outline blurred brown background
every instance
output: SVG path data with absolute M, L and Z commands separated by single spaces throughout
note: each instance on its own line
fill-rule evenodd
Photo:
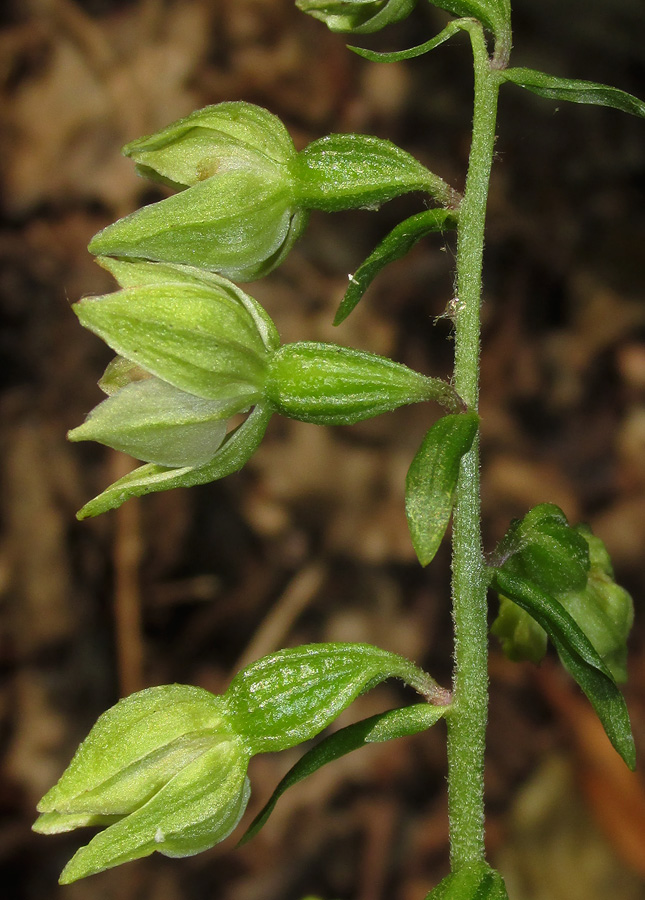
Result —
M 76 322 L 69 303 L 112 286 L 84 249 L 97 229 L 160 195 L 118 153 L 123 143 L 208 103 L 239 98 L 265 105 L 284 119 L 299 147 L 329 131 L 360 131 L 392 138 L 460 188 L 470 141 L 471 79 L 467 42 L 455 39 L 426 58 L 390 66 L 367 64 L 346 51 L 344 39 L 296 11 L 291 0 L 5 0 L 0 12 L 2 219 L 0 226 L 1 379 L 0 706 L 0 860 L 3 897 L 32 900 L 297 900 L 309 893 L 335 900 L 420 900 L 448 867 L 443 730 L 349 756 L 286 794 L 260 837 L 236 852 L 233 839 L 199 857 L 177 861 L 156 856 L 60 889 L 55 879 L 83 835 L 44 838 L 30 833 L 36 801 L 60 773 L 98 714 L 122 694 L 147 685 L 179 681 L 221 691 L 240 664 L 280 646 L 315 640 L 367 640 L 413 657 L 447 684 L 451 673 L 447 548 L 425 573 L 414 563 L 401 498 L 407 465 L 435 413 L 419 406 L 349 429 L 325 429 L 274 419 L 260 451 L 239 475 L 205 487 L 153 496 L 98 519 L 78 524 L 73 513 L 130 465 L 98 445 L 67 445 L 65 435 L 100 398 L 96 382 L 111 353 Z M 571 518 L 588 520 L 611 549 L 619 579 L 634 595 L 637 615 L 627 692 L 642 770 L 632 778 L 604 741 L 586 704 L 549 659 L 538 669 L 507 663 L 492 642 L 490 739 L 487 775 L 490 855 L 506 875 L 513 900 L 636 900 L 645 896 L 645 626 L 641 600 L 645 590 L 645 123 L 613 111 L 551 104 L 510 86 L 503 91 L 487 241 L 482 390 L 485 541 L 489 551 L 514 517 L 544 499 L 559 503 Z M 383 274 L 340 330 L 330 325 L 348 275 L 394 223 L 421 208 L 418 196 L 390 203 L 378 213 L 319 214 L 282 268 L 250 289 L 273 315 L 284 338 L 332 340 L 386 354 L 436 376 L 450 373 L 452 350 L 444 310 L 452 295 L 452 241 L 428 240 Z M 514 63 L 615 84 L 645 97 L 643 0 L 516 0 Z M 442 28 L 443 15 L 423 2 L 409 21 L 363 43 L 381 49 L 414 45 Z M 299 754 L 295 751 L 253 760 L 251 816 Z M 411 700 L 390 684 L 357 702 L 344 722 Z

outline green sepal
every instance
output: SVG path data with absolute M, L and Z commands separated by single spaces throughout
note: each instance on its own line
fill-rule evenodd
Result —
M 419 240 L 433 232 L 440 232 L 457 226 L 457 213 L 446 209 L 436 208 L 419 213 L 398 224 L 380 243 L 349 279 L 349 284 L 332 324 L 338 325 L 345 320 L 358 303 L 373 280 L 382 269 L 390 263 L 405 256 Z
M 231 303 L 245 311 L 253 322 L 260 338 L 266 350 L 273 350 L 280 346 L 280 337 L 274 322 L 260 303 L 232 282 L 218 274 L 191 266 L 138 259 L 99 257 L 95 261 L 112 275 L 122 288 L 133 288 L 144 286 L 192 285 L 204 287 L 216 304 L 222 295 Z
M 134 258 L 196 266 L 241 281 L 251 281 L 262 277 L 282 262 L 306 226 L 307 213 L 295 205 L 293 178 L 281 172 L 271 173 L 251 169 L 233 170 L 197 183 L 180 193 L 144 207 L 100 231 L 88 245 L 94 255 Z
M 119 489 L 138 487 L 137 494 L 181 484 L 203 483 L 227 473 L 231 449 L 245 450 L 241 439 L 249 430 L 244 428 L 219 452 L 226 433 L 226 418 L 246 411 L 263 398 L 267 359 L 281 342 L 274 324 L 260 304 L 228 280 L 216 274 L 181 265 L 103 257 L 97 261 L 118 280 L 122 289 L 112 294 L 82 300 L 74 306 L 81 322 L 101 337 L 119 354 L 108 366 L 99 384 L 109 398 L 92 411 L 84 424 L 70 432 L 70 440 L 96 440 L 153 464 L 128 476 L 105 495 L 88 505 L 97 512 L 118 504 L 130 494 L 118 495 Z M 80 515 L 91 514 L 86 506 Z M 256 449 L 251 440 L 248 451 Z
M 467 865 L 446 877 L 426 896 L 425 900 L 508 900 L 508 894 L 502 876 L 485 862 L 481 861 Z
M 236 733 L 221 698 L 197 687 L 173 684 L 146 689 L 123 699 L 100 716 L 60 779 L 37 806 L 41 815 L 32 827 L 37 833 L 54 834 L 86 826 L 108 826 L 75 854 L 61 874 L 60 883 L 65 884 L 156 851 L 169 856 L 187 856 L 203 851 L 226 837 L 239 821 L 249 798 L 247 772 L 250 750 Z
M 226 418 L 238 410 L 238 404 L 200 398 L 180 390 L 153 376 L 126 384 L 92 410 L 84 423 L 67 433 L 70 441 L 93 440 L 129 454 L 138 459 L 169 467 L 198 466 L 210 461 L 226 436 Z
M 238 673 L 231 683 L 225 695 L 226 711 L 237 733 L 242 735 L 253 753 L 283 750 L 313 738 L 333 721 L 355 698 L 388 678 L 398 677 L 429 699 L 440 704 L 448 703 L 449 695 L 432 678 L 407 659 L 371 645 L 356 643 L 325 643 L 305 645 L 276 652 L 255 662 Z
M 286 790 L 327 764 L 353 751 L 372 743 L 387 741 L 415 734 L 426 730 L 451 711 L 449 706 L 431 706 L 427 704 L 417 704 L 406 708 L 393 710 L 376 715 L 339 730 L 325 738 L 307 752 L 303 756 L 288 772 L 279 783 L 267 803 L 253 821 L 239 842 L 241 846 L 257 834 L 269 818 L 279 799 Z
M 513 83 L 542 97 L 553 100 L 610 107 L 640 117 L 645 117 L 645 102 L 626 92 L 614 87 L 583 80 L 561 78 L 528 68 L 508 68 L 499 72 L 499 79 Z
M 104 340 L 117 353 L 179 389 L 206 399 L 233 401 L 233 408 L 241 411 L 261 397 L 266 365 L 267 351 L 253 318 L 245 307 L 227 292 L 206 289 L 203 285 L 186 283 L 179 285 L 171 282 L 126 288 L 111 294 L 83 299 L 73 306 L 81 323 Z
M 323 22 L 333 32 L 372 33 L 407 17 L 415 7 L 417 0 L 295 0 L 298 8 Z
M 633 604 L 630 595 L 615 583 L 609 556 L 603 543 L 584 525 L 570 526 L 562 510 L 551 504 L 541 504 L 529 512 L 523 519 L 514 521 L 495 553 L 496 562 L 508 573 L 528 581 L 545 591 L 566 609 L 586 635 L 617 681 L 626 681 L 626 642 L 633 619 Z M 531 624 L 519 610 L 513 610 L 510 601 L 501 598 L 500 614 L 490 630 L 500 638 L 505 654 L 510 658 L 539 660 L 543 654 L 546 636 L 536 624 Z
M 430 400 L 435 400 L 450 409 L 460 408 L 460 400 L 450 385 L 440 379 L 427 377 L 385 357 L 332 344 L 309 342 L 296 342 L 284 345 L 271 356 L 265 387 L 266 396 L 274 404 L 276 411 L 290 418 L 322 425 L 343 425 L 352 424 L 393 410 L 403 405 Z
M 441 178 L 430 171 L 411 155 L 391 142 L 374 136 L 357 134 L 331 134 L 311 143 L 298 154 L 296 170 L 297 176 L 297 201 L 299 206 L 329 212 L 360 208 L 373 209 L 398 196 L 413 191 L 424 191 L 448 206 L 455 201 L 455 192 Z
M 627 708 L 623 697 L 616 685 L 611 672 L 582 629 L 562 605 L 540 587 L 507 571 L 504 567 L 493 570 L 491 586 L 501 594 L 509 598 L 533 617 L 545 630 L 553 642 L 563 664 L 587 696 L 595 710 L 612 744 L 631 770 L 635 767 L 635 748 Z
M 236 472 L 244 466 L 259 446 L 274 410 L 269 403 L 257 404 L 244 422 L 228 435 L 209 463 L 198 467 L 173 468 L 150 464 L 139 467 L 116 481 L 98 496 L 84 505 L 77 514 L 78 519 L 95 516 L 120 506 L 130 498 L 160 491 L 183 487 L 191 487 L 212 482 Z
M 460 19 L 451 22 L 435 37 L 419 45 L 402 51 L 380 52 L 349 45 L 347 48 L 368 61 L 386 63 L 404 61 L 424 55 L 442 44 L 458 32 L 465 29 L 465 21 Z
M 576 529 L 570 526 L 563 511 L 554 504 L 544 503 L 533 508 L 521 519 L 514 520 L 507 533 L 498 546 L 494 555 L 497 565 L 503 565 L 504 570 L 511 574 L 529 580 L 546 592 L 555 595 L 572 590 L 580 590 L 585 587 L 590 566 L 589 546 L 583 535 Z
M 228 101 L 197 110 L 155 133 L 132 141 L 123 148 L 123 154 L 134 161 L 138 172 L 145 176 L 182 189 L 233 169 L 253 169 L 274 174 L 276 167 L 288 170 L 297 153 L 291 136 L 279 118 L 262 107 L 243 101 Z
M 226 838 L 237 825 L 246 808 L 250 793 L 250 785 L 246 774 L 249 756 L 242 743 L 235 739 L 222 739 L 190 762 L 175 775 L 146 803 L 97 834 L 86 846 L 79 849 L 65 867 L 59 879 L 60 884 L 68 884 L 104 870 L 158 852 L 170 858 L 191 856 L 209 849 Z
M 514 522 L 497 550 L 497 556 L 506 572 L 533 583 L 550 595 L 569 613 L 588 638 L 616 681 L 626 681 L 627 639 L 633 620 L 633 603 L 629 594 L 615 583 L 610 558 L 604 545 L 586 525 L 569 526 L 561 509 L 550 504 L 542 504 L 529 512 L 525 518 Z M 511 659 L 530 659 L 536 663 L 545 654 L 546 634 L 541 627 L 507 598 L 500 597 L 500 613 L 490 629 L 501 640 L 504 653 Z
M 538 664 L 546 654 L 548 637 L 546 632 L 531 615 L 507 597 L 500 595 L 499 599 L 500 603 L 498 614 L 491 627 L 491 633 L 499 639 L 504 655 L 513 662 L 528 661 Z
M 40 801 L 37 808 L 40 813 L 87 814 L 107 816 L 124 815 L 145 801 L 181 767 L 182 754 L 192 758 L 201 753 L 213 734 L 232 735 L 231 725 L 220 698 L 201 688 L 175 684 L 145 689 L 121 700 L 100 716 L 60 779 Z M 195 745 L 195 752 L 191 753 L 191 744 Z
M 461 460 L 471 447 L 478 430 L 479 416 L 474 412 L 442 416 L 428 431 L 409 468 L 406 480 L 406 513 L 413 546 L 421 564 L 425 566 L 433 559 L 444 535 L 451 516 Z

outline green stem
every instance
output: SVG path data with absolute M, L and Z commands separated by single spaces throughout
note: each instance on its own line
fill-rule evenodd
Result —
M 484 857 L 484 821 L 483 788 L 485 733 L 488 707 L 486 585 L 480 526 L 479 452 L 477 442 L 463 459 L 457 487 L 453 529 L 453 614 L 455 634 L 454 708 L 448 720 L 449 809 L 451 840 L 451 863 L 454 870 Z M 455 335 L 456 348 L 454 380 L 455 389 L 473 410 L 478 402 L 481 281 L 485 218 L 490 172 L 493 158 L 499 81 L 491 66 L 481 27 L 473 22 L 469 30 L 473 49 L 475 81 L 473 133 L 466 188 L 460 211 L 458 231 L 457 278 L 458 298 Z

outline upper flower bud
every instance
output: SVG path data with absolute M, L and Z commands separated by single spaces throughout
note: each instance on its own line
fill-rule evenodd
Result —
M 120 701 L 100 717 L 57 784 L 45 796 L 37 807 L 41 815 L 33 827 L 36 832 L 52 834 L 92 825 L 109 826 L 75 854 L 63 871 L 59 882 L 68 883 L 128 861 L 147 856 L 156 851 L 171 857 L 194 855 L 225 839 L 237 824 L 247 805 L 250 789 L 246 774 L 250 753 L 230 722 L 221 699 L 197 687 L 171 685 L 144 690 Z
M 417 0 L 296 0 L 297 7 L 303 11 L 324 22 L 331 31 L 338 32 L 371 33 L 379 30 L 388 25 L 406 18 L 415 7 Z
M 332 135 L 312 143 L 299 154 L 282 122 L 266 110 L 245 102 L 228 102 L 202 109 L 155 134 L 129 143 L 123 152 L 134 160 L 139 173 L 175 187 L 181 192 L 137 211 L 100 231 L 88 246 L 96 255 L 189 265 L 216 272 L 233 279 L 247 281 L 260 278 L 281 263 L 305 227 L 310 208 L 331 211 L 355 208 L 371 208 L 409 191 L 425 191 L 446 206 L 458 206 L 458 195 L 440 178 L 391 142 L 367 135 Z
M 112 260 L 103 262 L 122 283 L 122 289 L 112 294 L 84 299 L 75 305 L 81 323 L 104 339 L 118 354 L 99 383 L 108 396 L 70 436 L 71 440 L 95 440 L 147 461 L 166 466 L 200 466 L 212 459 L 226 435 L 226 420 L 235 413 L 244 411 L 263 398 L 268 357 L 279 341 L 275 328 L 266 313 L 251 297 L 221 277 L 185 267 Z
M 305 226 L 307 215 L 295 202 L 293 169 L 297 154 L 289 133 L 278 118 L 260 107 L 244 102 L 226 102 L 194 112 L 155 134 L 134 141 L 124 147 L 124 153 L 134 160 L 140 173 L 179 189 L 181 193 L 145 207 L 107 227 L 96 235 L 90 244 L 91 252 L 100 255 L 142 258 L 198 266 L 239 280 L 248 281 L 261 277 L 282 261 Z

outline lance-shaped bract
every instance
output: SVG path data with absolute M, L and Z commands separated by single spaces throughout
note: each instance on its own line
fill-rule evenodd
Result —
M 296 0 L 297 7 L 303 11 L 324 22 L 331 31 L 349 33 L 372 33 L 407 17 L 415 7 L 417 0 Z
M 212 459 L 225 437 L 227 418 L 245 410 L 262 398 L 268 357 L 280 341 L 269 317 L 253 299 L 220 276 L 184 267 L 137 262 L 103 261 L 124 287 L 110 295 L 85 299 L 75 305 L 80 321 L 106 341 L 119 355 L 108 367 L 100 385 L 108 395 L 81 426 L 70 432 L 70 440 L 95 440 L 149 462 L 167 466 L 200 466 Z
M 92 825 L 109 826 L 76 853 L 62 872 L 60 883 L 68 883 L 156 851 L 168 856 L 189 856 L 209 848 L 229 835 L 245 810 L 250 790 L 246 773 L 251 753 L 235 731 L 223 707 L 222 699 L 198 687 L 170 685 L 141 691 L 119 702 L 100 717 L 58 783 L 48 792 L 37 807 L 41 814 L 33 830 L 49 835 Z

